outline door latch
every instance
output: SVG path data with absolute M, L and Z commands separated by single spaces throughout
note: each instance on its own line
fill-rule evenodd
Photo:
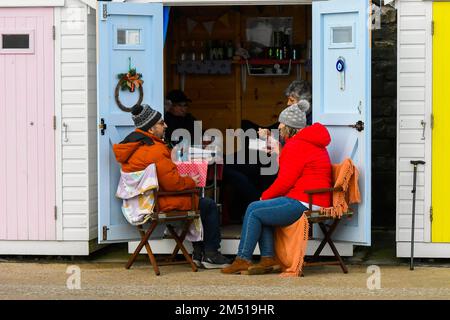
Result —
M 107 241 L 107 233 L 109 229 L 107 226 L 103 226 L 102 231 L 102 237 L 103 241 Z
M 101 135 L 104 135 L 105 133 L 106 128 L 107 130 L 107 126 L 105 122 L 104 118 L 101 118 L 101 121 L 99 125 L 99 129 L 101 130 Z
M 364 130 L 364 125 L 365 125 L 363 121 L 359 120 L 361 121 L 357 121 L 354 125 L 350 125 L 347 127 L 353 128 L 360 132 Z
M 423 129 L 422 133 L 422 137 L 421 140 L 425 140 L 426 139 L 425 134 L 426 127 L 426 123 L 423 119 L 421 122 L 421 125 Z

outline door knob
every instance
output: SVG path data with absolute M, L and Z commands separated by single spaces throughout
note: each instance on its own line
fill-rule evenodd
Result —
M 364 130 L 364 122 L 360 120 L 361 121 L 357 121 L 354 125 L 349 125 L 348 127 L 354 128 L 355 129 L 360 132 Z

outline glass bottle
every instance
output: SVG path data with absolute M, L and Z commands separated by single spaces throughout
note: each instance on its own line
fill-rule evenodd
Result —
M 196 61 L 196 43 L 194 39 L 192 42 L 191 58 L 192 61 Z
M 180 62 L 181 61 L 185 61 L 186 59 L 186 48 L 185 43 L 183 40 L 180 45 L 178 58 Z
M 232 44 L 230 40 L 227 45 L 227 59 L 232 59 L 234 54 L 234 49 Z
M 200 61 L 204 61 L 205 59 L 205 48 L 203 40 L 202 42 L 201 40 L 198 54 L 198 60 Z

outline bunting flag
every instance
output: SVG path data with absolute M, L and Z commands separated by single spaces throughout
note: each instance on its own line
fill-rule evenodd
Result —
M 207 21 L 202 23 L 204 27 L 207 31 L 210 36 L 212 35 L 212 32 L 214 27 L 215 21 Z
M 218 19 L 218 21 L 219 21 L 225 25 L 226 27 L 230 27 L 229 17 L 228 13 L 226 14 L 225 14 Z
M 192 33 L 193 29 L 199 24 L 197 22 L 189 18 L 187 18 L 187 27 L 188 35 Z

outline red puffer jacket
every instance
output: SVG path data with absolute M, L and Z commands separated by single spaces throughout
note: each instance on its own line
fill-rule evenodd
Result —
M 262 200 L 266 200 L 284 196 L 306 202 L 308 202 L 308 195 L 304 193 L 304 190 L 332 187 L 332 175 L 330 158 L 326 148 L 329 144 L 331 140 L 329 133 L 325 126 L 319 123 L 313 125 L 305 128 L 287 141 L 280 154 L 278 176 L 274 182 L 262 195 Z M 331 206 L 331 197 L 330 193 L 326 193 L 313 196 L 313 204 L 323 207 L 327 207 Z

